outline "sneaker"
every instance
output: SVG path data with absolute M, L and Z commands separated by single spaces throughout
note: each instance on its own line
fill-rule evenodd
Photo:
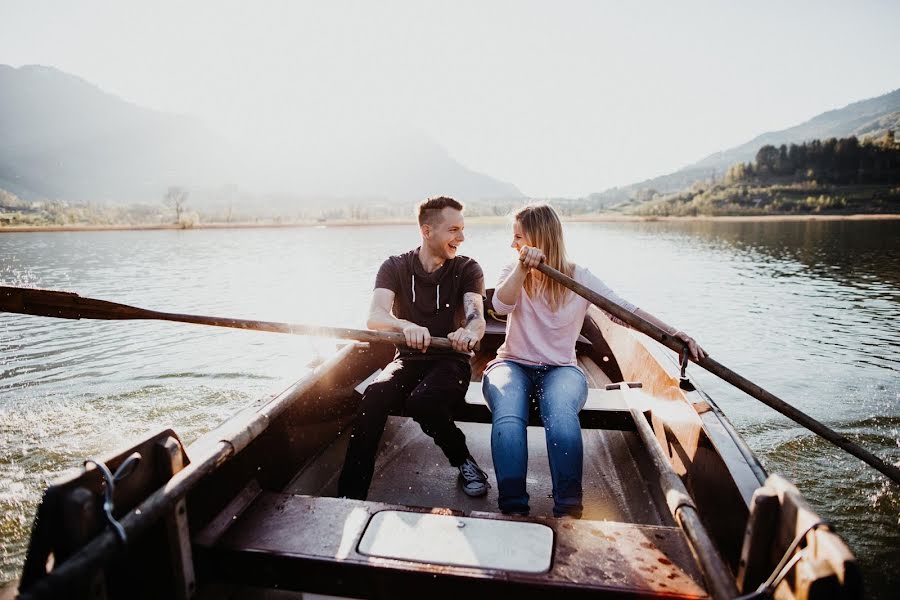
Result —
M 582 518 L 582 511 L 576 511 L 574 512 L 570 512 L 559 514 L 554 513 L 554 517 L 559 520 L 578 520 Z
M 464 493 L 471 497 L 476 497 L 483 496 L 487 493 L 489 486 L 487 475 L 479 467 L 472 457 L 468 457 L 463 464 L 459 466 L 459 477 Z

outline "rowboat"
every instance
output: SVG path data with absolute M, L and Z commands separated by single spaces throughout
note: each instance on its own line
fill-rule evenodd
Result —
M 280 394 L 258 400 L 186 448 L 173 429 L 162 431 L 47 488 L 39 505 L 19 586 L 20 597 L 163 598 L 298 598 L 313 594 L 356 598 L 431 597 L 601 597 L 728 598 L 771 594 L 778 598 L 862 597 L 862 579 L 854 557 L 841 538 L 814 512 L 791 483 L 767 471 L 711 398 L 682 371 L 674 354 L 645 335 L 614 322 L 594 306 L 589 311 L 575 350 L 591 388 L 581 418 L 584 447 L 584 514 L 582 520 L 552 518 L 551 481 L 540 414 L 532 414 L 528 432 L 530 517 L 506 516 L 498 511 L 490 448 L 490 413 L 481 394 L 482 373 L 504 338 L 504 324 L 493 318 L 472 361 L 472 382 L 455 416 L 472 453 L 494 484 L 486 498 L 468 498 L 455 483 L 456 472 L 417 424 L 402 414 L 391 415 L 382 440 L 368 500 L 336 498 L 336 484 L 354 415 L 365 386 L 392 358 L 394 346 L 380 342 L 349 342 Z

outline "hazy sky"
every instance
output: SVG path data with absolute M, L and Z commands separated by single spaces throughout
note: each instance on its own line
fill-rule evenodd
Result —
M 47 64 L 79 76 L 138 105 L 199 116 L 213 128 L 235 139 L 293 128 L 303 131 L 310 149 L 337 143 L 332 129 L 359 130 L 401 124 L 423 130 L 467 167 L 513 183 L 529 196 L 582 195 L 672 171 L 718 150 L 740 144 L 760 133 L 794 125 L 821 112 L 900 88 L 900 2 L 761 1 L 511 2 L 170 2 L 0 1 L 0 64 Z

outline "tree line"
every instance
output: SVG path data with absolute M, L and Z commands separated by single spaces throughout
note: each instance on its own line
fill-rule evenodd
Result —
M 889 131 L 879 142 L 866 141 L 861 143 L 856 137 L 810 141 L 805 143 L 776 146 L 768 145 L 761 147 L 752 163 L 739 163 L 731 167 L 726 174 L 725 183 L 747 183 L 799 181 L 815 181 L 821 183 L 845 185 L 858 184 L 887 184 L 900 183 L 900 146 L 894 141 L 893 132 Z

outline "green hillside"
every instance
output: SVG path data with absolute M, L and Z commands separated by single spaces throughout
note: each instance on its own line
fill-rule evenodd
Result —
M 764 133 L 741 145 L 714 153 L 673 173 L 667 174 L 640 182 L 590 195 L 589 199 L 598 206 L 608 207 L 635 200 L 639 195 L 644 198 L 653 196 L 656 192 L 666 194 L 685 190 L 695 183 L 723 178 L 727 170 L 734 164 L 752 161 L 760 148 L 769 145 L 777 147 L 784 144 L 799 144 L 813 140 L 855 137 L 862 141 L 882 138 L 888 130 L 900 131 L 900 88 L 884 95 L 859 101 L 841 108 L 822 113 L 802 123 L 786 129 Z
M 894 139 L 893 130 L 869 134 L 862 143 L 855 137 L 812 141 L 800 144 L 766 145 L 759 149 L 753 162 L 733 164 L 721 182 L 697 182 L 689 189 L 671 194 L 653 194 L 648 201 L 631 207 L 631 212 L 648 216 L 694 216 L 699 215 L 889 213 L 900 213 L 900 145 Z

